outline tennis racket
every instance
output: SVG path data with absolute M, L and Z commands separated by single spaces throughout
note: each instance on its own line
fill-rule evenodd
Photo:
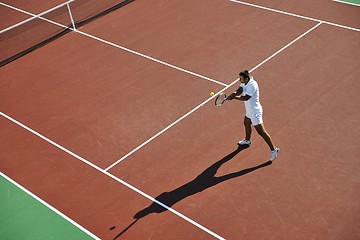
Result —
M 227 95 L 225 93 L 221 93 L 216 97 L 215 101 L 215 105 L 218 107 L 221 107 L 223 103 L 224 104 L 227 100 Z

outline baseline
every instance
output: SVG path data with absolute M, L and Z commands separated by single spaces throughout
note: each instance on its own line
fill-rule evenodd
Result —
M 336 0 L 332 0 L 332 1 L 345 4 L 356 6 L 360 6 L 360 1 L 352 1 L 354 2 L 350 1 Z
M 334 23 L 314 18 L 304 16 L 287 12 L 266 7 L 258 5 L 245 2 L 236 0 L 228 0 L 235 3 L 246 5 L 249 6 L 266 10 L 270 11 L 287 15 L 295 17 L 313 21 L 320 22 L 330 25 L 351 30 L 360 32 L 360 29 L 355 28 L 346 26 L 344 25 Z

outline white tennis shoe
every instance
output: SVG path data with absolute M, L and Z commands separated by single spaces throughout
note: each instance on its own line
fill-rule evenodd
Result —
M 251 141 L 250 140 L 242 139 L 244 140 L 240 140 L 237 144 L 240 146 L 247 145 L 251 145 Z
M 280 149 L 276 147 L 272 152 L 271 150 L 271 154 L 270 161 L 276 160 L 275 159 L 277 156 L 280 150 Z

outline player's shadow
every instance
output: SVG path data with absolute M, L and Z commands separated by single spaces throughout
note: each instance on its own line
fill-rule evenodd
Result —
M 134 217 L 134 222 L 130 224 L 130 225 L 114 238 L 114 240 L 118 238 L 136 223 L 140 219 L 152 213 L 161 213 L 169 209 L 175 204 L 180 201 L 188 197 L 205 190 L 227 180 L 242 176 L 251 172 L 269 165 L 273 162 L 269 161 L 262 164 L 218 177 L 215 176 L 218 170 L 222 165 L 230 160 L 243 150 L 249 146 L 239 146 L 237 149 L 220 160 L 216 162 L 201 173 L 201 174 L 191 181 L 169 192 L 165 192 L 156 197 L 154 202 L 149 206 L 135 214 Z
M 135 214 L 134 219 L 139 219 L 144 217 L 152 213 L 160 213 L 166 211 L 170 207 L 182 200 L 197 193 L 201 192 L 208 188 L 212 187 L 227 180 L 242 176 L 256 170 L 269 165 L 273 162 L 270 161 L 266 162 L 257 166 L 256 166 L 221 176 L 217 177 L 215 175 L 220 167 L 234 157 L 240 152 L 249 146 L 240 146 L 234 151 L 209 167 L 193 180 L 169 192 L 165 192 L 156 197 L 154 202 L 148 207 L 142 210 Z M 159 205 L 164 203 L 164 206 Z

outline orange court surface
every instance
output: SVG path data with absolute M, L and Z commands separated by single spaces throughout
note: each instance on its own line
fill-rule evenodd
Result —
M 73 9 L 74 25 L 70 25 L 61 35 L 9 61 L 2 55 L 0 73 L 0 172 L 88 231 L 93 239 L 107 239 L 206 240 L 210 239 L 253 240 L 360 240 L 360 147 L 357 141 L 360 137 L 360 93 L 360 6 L 326 0 L 284 1 L 249 0 L 245 2 L 232 0 L 150 0 L 112 1 L 120 6 L 76 27 L 77 17 L 103 1 L 89 0 L 80 11 L 75 1 L 63 5 Z M 259 84 L 261 103 L 264 109 L 264 123 L 274 142 L 281 150 L 275 161 L 270 162 L 270 149 L 253 128 L 251 147 L 238 147 L 237 142 L 245 137 L 243 121 L 245 113 L 244 103 L 230 100 L 218 108 L 209 93 L 234 92 L 239 86 L 238 73 L 247 68 Z M 29 1 L 2 0 L 0 4 L 0 29 L 6 29 L 65 2 L 60 0 L 41 0 Z M 11 51 L 29 40 L 23 30 L 17 39 L 16 34 L 0 38 L 0 55 Z M 46 31 L 44 26 L 28 36 Z M 44 25 L 55 25 L 45 21 Z

